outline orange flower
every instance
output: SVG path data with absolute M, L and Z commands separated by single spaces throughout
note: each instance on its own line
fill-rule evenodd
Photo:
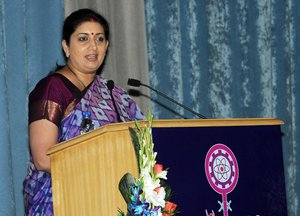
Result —
M 157 174 L 163 171 L 163 165 L 161 164 L 155 164 L 154 167 L 154 172 Z
M 176 204 L 169 201 L 166 201 L 164 210 L 169 214 L 173 213 L 176 209 L 177 205 Z
M 167 213 L 163 213 L 162 216 L 169 216 L 171 215 Z

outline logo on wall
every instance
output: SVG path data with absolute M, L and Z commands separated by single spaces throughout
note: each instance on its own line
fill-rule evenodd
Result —
M 234 154 L 233 153 L 230 148 L 223 144 L 218 143 L 212 146 L 209 150 L 206 155 L 205 162 L 205 171 L 207 179 L 211 187 L 218 193 L 222 195 L 222 202 L 218 201 L 220 205 L 219 213 L 222 210 L 224 216 L 228 216 L 228 210 L 232 211 L 231 206 L 230 208 L 231 201 L 227 202 L 227 195 L 234 189 L 237 184 L 239 175 L 238 164 Z M 209 215 L 214 215 L 214 212 L 213 212 Z M 208 214 L 206 210 L 206 216 Z

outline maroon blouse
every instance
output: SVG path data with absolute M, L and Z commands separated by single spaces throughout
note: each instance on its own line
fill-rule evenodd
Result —
M 71 112 L 73 107 L 77 104 L 86 91 L 87 90 L 81 91 L 70 81 L 63 75 L 58 73 L 54 73 L 40 80 L 34 89 L 29 96 L 29 124 L 37 120 L 46 119 L 54 123 L 59 127 L 61 120 Z

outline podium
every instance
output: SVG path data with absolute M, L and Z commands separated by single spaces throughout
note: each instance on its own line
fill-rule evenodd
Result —
M 167 182 L 171 187 L 174 194 L 172 201 L 176 202 L 182 215 L 205 215 L 205 213 L 214 211 L 216 215 L 287 215 L 280 125 L 283 125 L 282 121 L 271 118 L 254 118 L 248 119 L 153 120 L 153 130 L 154 150 L 158 153 L 157 162 L 163 164 L 165 168 L 170 168 Z M 106 216 L 117 215 L 118 207 L 126 212 L 127 206 L 118 188 L 119 181 L 125 173 L 130 172 L 133 176 L 138 177 L 138 166 L 128 127 L 135 127 L 134 122 L 107 124 L 98 129 L 56 145 L 49 150 L 51 161 L 52 184 L 54 211 L 55 216 L 66 215 L 83 215 L 87 216 L 100 215 Z M 225 149 L 211 150 L 216 146 L 220 146 Z M 140 125 L 147 124 L 143 120 Z

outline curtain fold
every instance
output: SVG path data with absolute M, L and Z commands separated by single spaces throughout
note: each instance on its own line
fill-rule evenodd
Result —
M 28 146 L 27 107 L 27 102 L 28 95 L 39 79 L 47 74 L 62 58 L 60 46 L 61 42 L 61 29 L 63 18 L 63 4 L 60 0 L 46 1 L 32 1 L 18 0 L 12 1 L 0 0 L 0 54 L 1 58 L 0 77 L 0 87 L 2 94 L 0 101 L 0 119 L 2 123 L 0 125 L 0 156 L 1 160 L 0 167 L 0 215 L 24 215 L 24 210 L 22 192 L 22 183 L 26 173 L 29 154 Z
M 289 210 L 289 215 L 300 215 L 299 200 L 299 161 L 298 151 L 300 140 L 299 119 L 300 88 L 298 84 L 300 77 L 299 57 L 300 35 L 300 3 L 296 0 L 283 1 L 277 0 L 257 0 L 253 1 L 241 0 L 230 1 L 226 0 L 216 1 L 194 0 L 185 1 L 175 0 L 160 1 L 156 0 L 145 0 L 145 7 L 150 85 L 158 89 L 195 110 L 210 118 L 265 117 L 274 117 L 282 120 L 286 123 L 282 126 L 283 136 L 283 151 L 285 162 L 286 185 Z M 153 93 L 152 109 L 156 118 L 197 118 L 189 112 L 167 101 Z

